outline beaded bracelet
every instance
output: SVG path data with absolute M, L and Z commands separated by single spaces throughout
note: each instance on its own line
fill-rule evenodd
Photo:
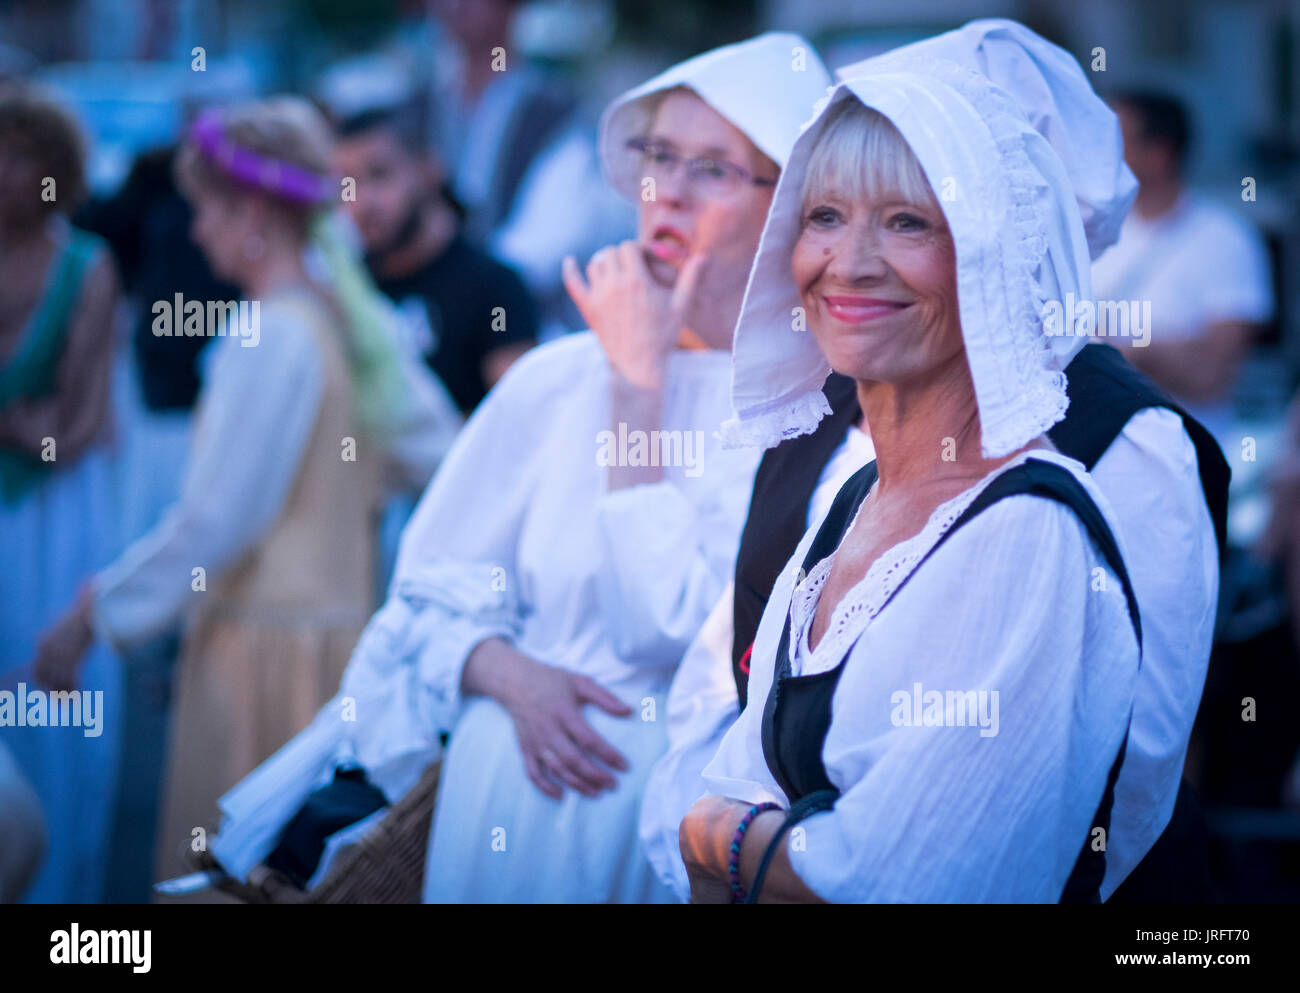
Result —
M 753 819 L 761 813 L 772 810 L 780 809 L 778 804 L 770 802 L 753 805 L 742 818 L 733 837 L 731 845 L 728 866 L 730 884 L 733 894 L 733 903 L 744 903 L 746 895 L 740 881 L 739 870 L 739 861 L 741 844 L 748 828 Z

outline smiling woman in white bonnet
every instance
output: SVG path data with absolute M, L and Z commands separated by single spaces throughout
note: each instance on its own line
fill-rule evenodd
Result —
M 1212 645 L 1226 517 L 1229 468 L 1212 434 L 1101 338 L 1057 333 L 1047 340 L 1067 376 L 1071 408 L 1049 435 L 1060 450 L 1082 461 L 1113 509 L 1143 619 L 1144 651 L 1127 751 L 1117 785 L 1101 898 L 1144 903 L 1203 902 L 1210 897 L 1204 818 L 1192 791 L 1178 783 L 1200 701 Z M 980 18 L 955 30 L 837 70 L 839 80 L 948 59 L 974 69 L 1008 93 L 1061 158 L 1069 177 L 1094 263 L 1115 242 L 1138 186 L 1124 160 L 1121 131 L 1113 109 L 1101 100 L 1073 55 L 1013 20 Z
M 1077 463 L 1056 453 L 1044 433 L 1066 415 L 1065 381 L 1039 317 L 1044 299 L 1072 290 L 1087 295 L 1088 244 L 1065 166 L 1007 95 L 970 70 L 935 63 L 922 72 L 901 71 L 850 80 L 838 87 L 800 138 L 779 184 L 736 333 L 738 350 L 750 339 L 783 359 L 747 378 L 738 354 L 731 437 L 770 444 L 811 431 L 826 410 L 820 388 L 829 367 L 854 379 L 878 457 L 842 489 L 819 531 L 807 534 L 777 582 L 752 648 L 749 705 L 703 774 L 711 792 L 682 823 L 682 848 L 696 900 L 727 900 L 757 889 L 769 900 L 892 901 L 1095 899 L 1103 867 L 1083 853 L 1091 826 L 1107 820 L 1139 666 L 1140 623 L 1105 499 Z M 805 813 L 796 845 L 783 830 Z
M 1177 784 L 1208 661 L 1217 588 L 1216 532 L 1226 504 L 1227 467 L 1211 436 L 1120 357 L 1111 346 L 1087 338 L 1055 336 L 1048 343 L 1067 374 L 1071 406 L 1048 434 L 1061 450 L 1085 463 L 1114 510 L 1120 536 L 1131 551 L 1129 568 L 1143 618 L 1144 650 L 1126 756 L 1116 789 L 1101 898 L 1136 902 L 1201 902 L 1207 892 L 1204 832 L 1195 802 Z M 818 524 L 841 483 L 873 456 L 852 380 L 833 374 L 824 389 L 835 414 L 816 423 L 815 433 L 785 441 L 767 452 L 759 471 L 737 562 L 734 604 L 730 590 L 685 656 L 669 697 L 670 750 L 656 766 L 642 817 L 642 839 L 664 878 L 684 896 L 687 883 L 678 848 L 678 826 L 667 811 L 684 809 L 705 788 L 699 774 L 744 706 L 755 633 L 768 595 L 785 595 L 776 580 L 807 527 Z M 836 71 L 841 81 L 899 68 L 926 71 L 938 62 L 957 62 L 1004 88 L 1062 160 L 1081 215 L 1090 256 L 1095 260 L 1113 243 L 1137 186 L 1124 162 L 1118 122 L 1070 54 L 1012 20 L 984 19 Z M 811 336 L 784 335 L 779 317 L 767 323 L 741 323 L 733 384 L 738 397 L 759 399 L 784 394 L 783 384 L 818 379 L 830 370 Z M 787 279 L 750 286 L 753 298 L 775 289 L 774 314 L 799 304 Z M 774 445 L 782 438 L 750 419 L 740 439 Z M 823 370 L 807 376 L 808 360 Z

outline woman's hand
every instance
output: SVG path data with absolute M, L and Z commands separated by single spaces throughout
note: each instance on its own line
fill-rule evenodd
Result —
M 87 586 L 82 590 L 73 606 L 49 628 L 39 641 L 34 667 L 35 679 L 55 691 L 71 691 L 78 687 L 82 662 L 94 638 L 92 623 L 94 601 Z
M 574 257 L 566 257 L 561 268 L 564 285 L 590 328 L 598 337 L 613 369 L 633 386 L 648 389 L 662 389 L 667 357 L 676 346 L 707 258 L 701 253 L 687 259 L 673 287 L 665 287 L 652 277 L 641 246 L 634 240 L 600 249 L 588 263 L 585 281 Z
M 751 805 L 716 795 L 708 795 L 696 801 L 679 826 L 679 845 L 690 883 L 692 903 L 730 903 L 732 899 L 728 868 L 731 842 L 736 830 Z
M 619 772 L 627 770 L 627 760 L 590 727 L 582 715 L 581 706 L 592 703 L 614 716 L 629 717 L 633 710 L 588 677 L 543 664 L 521 653 L 500 638 L 490 638 L 475 648 L 467 661 L 462 679 L 462 691 L 491 697 L 503 705 L 513 718 L 528 777 L 544 794 L 558 800 L 562 797 L 561 783 L 591 798 L 604 789 L 614 790 L 617 781 L 596 759 Z

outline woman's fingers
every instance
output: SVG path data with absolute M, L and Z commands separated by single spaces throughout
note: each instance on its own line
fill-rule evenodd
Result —
M 590 288 L 583 276 L 582 272 L 574 256 L 567 256 L 563 259 L 561 272 L 563 284 L 577 307 L 585 314 L 585 310 L 590 293 Z
M 645 261 L 644 250 L 639 243 L 633 240 L 628 240 L 618 245 L 617 258 L 620 266 L 627 274 L 634 274 L 648 282 L 650 278 L 649 270 Z
M 575 744 L 562 724 L 557 730 L 550 743 L 552 753 L 558 761 L 561 771 L 574 779 L 570 785 L 589 796 L 593 796 L 603 789 L 613 789 L 617 784 L 611 775 L 593 763 Z
M 593 284 L 604 280 L 613 275 L 617 267 L 615 246 L 607 246 L 598 250 L 592 257 L 588 264 L 587 271 L 588 281 Z
M 672 291 L 673 312 L 681 318 L 689 313 L 695 295 L 699 288 L 703 272 L 708 268 L 709 256 L 703 253 L 697 253 L 688 257 L 685 262 Z
M 592 703 L 614 716 L 623 717 L 631 715 L 632 708 L 594 681 L 585 676 L 575 675 L 573 681 L 576 695 L 579 703 Z
M 579 713 L 575 713 L 565 725 L 566 731 L 575 744 L 587 754 L 593 755 L 608 766 L 619 771 L 626 771 L 628 764 L 626 758 L 587 723 Z M 610 784 L 609 788 L 613 788 L 614 783 L 612 777 L 609 777 Z
M 550 778 L 543 769 L 538 759 L 529 748 L 524 748 L 522 752 L 527 776 L 543 794 L 553 799 L 558 800 L 562 798 L 563 792 Z

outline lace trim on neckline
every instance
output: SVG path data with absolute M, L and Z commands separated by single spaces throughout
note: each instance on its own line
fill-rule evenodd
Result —
M 906 578 L 912 573 L 925 555 L 988 485 L 1005 472 L 1042 453 L 1035 451 L 1025 453 L 988 474 L 976 484 L 939 505 L 919 532 L 891 546 L 873 561 L 865 574 L 834 607 L 830 621 L 815 650 L 809 646 L 812 621 L 839 548 L 817 563 L 793 591 L 789 611 L 791 636 L 789 646 L 792 676 L 814 675 L 833 669 L 841 661 Z M 851 533 L 865 505 L 864 499 L 845 535 Z

